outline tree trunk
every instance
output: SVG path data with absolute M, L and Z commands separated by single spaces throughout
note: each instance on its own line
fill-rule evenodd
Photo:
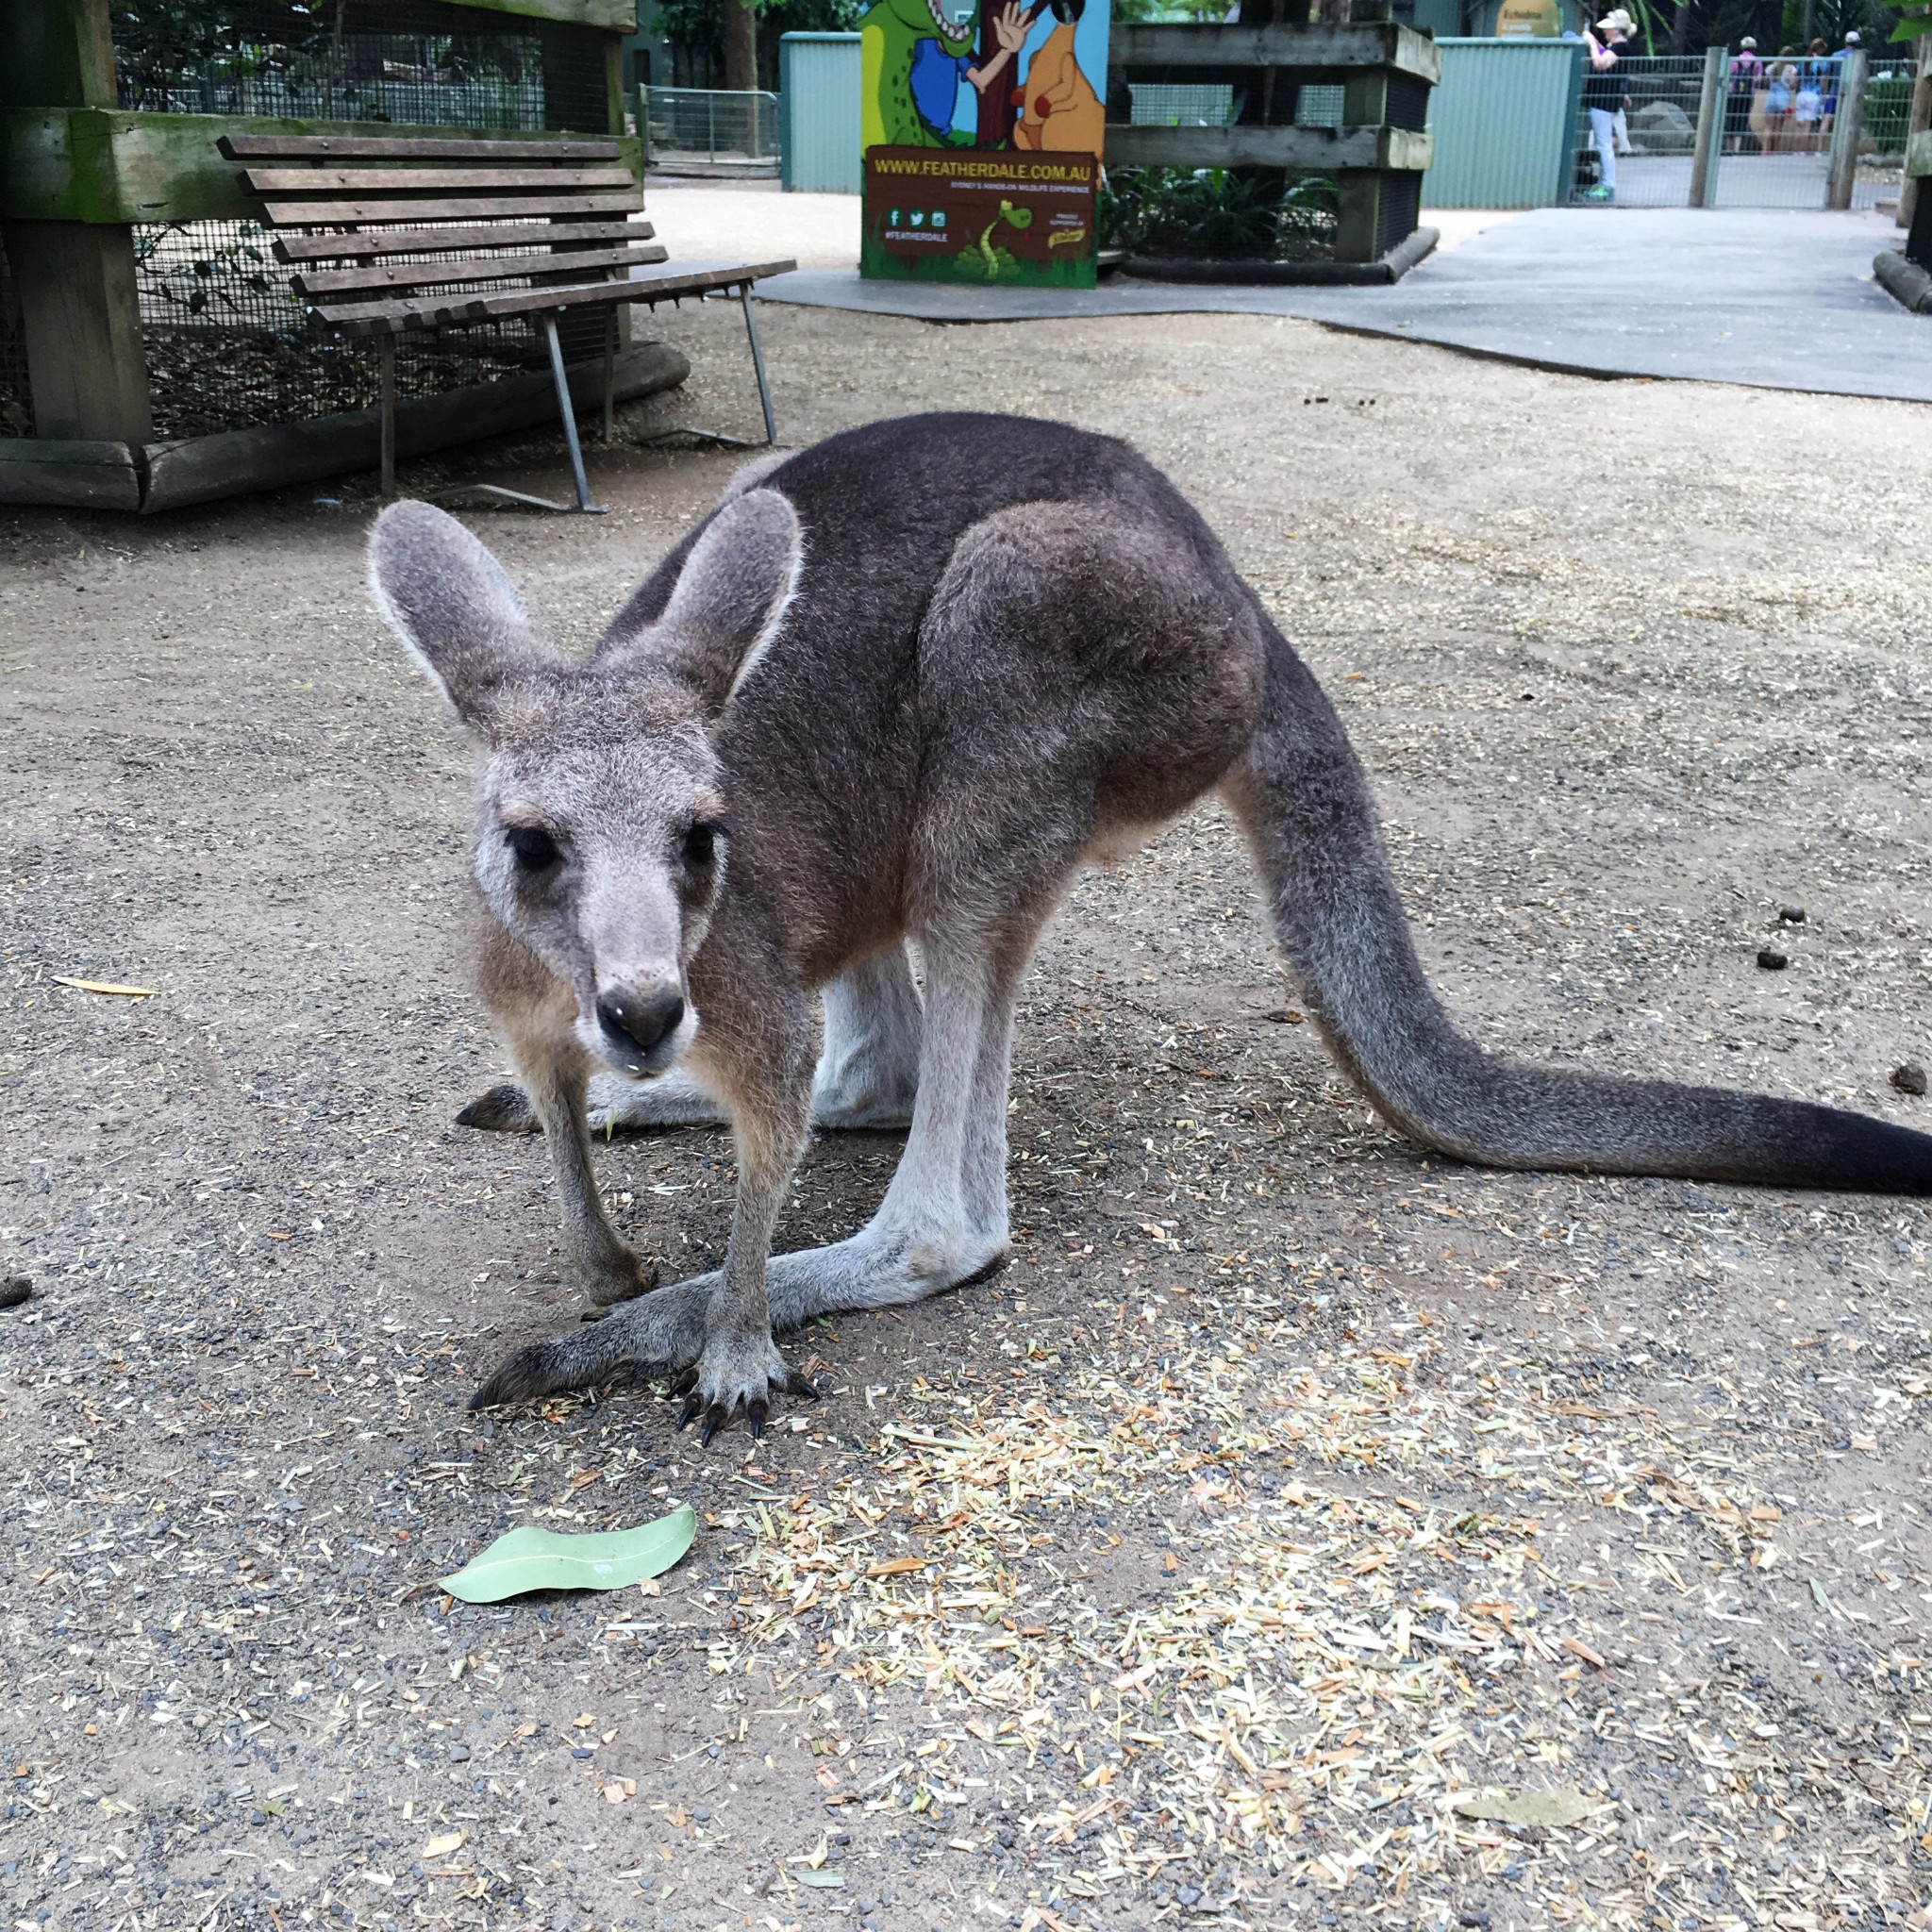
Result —
M 1000 149 L 1009 147 L 1020 107 L 1016 99 L 1018 60 L 1008 61 L 988 88 L 977 93 L 975 144 L 980 148 Z M 1003 0 L 982 0 L 977 42 L 974 53 L 974 65 L 983 69 L 999 54 L 999 44 L 992 19 Z
M 757 15 L 743 0 L 724 0 L 724 86 L 727 91 L 749 92 L 758 89 L 757 56 Z
M 1919 36 L 1915 43 L 1917 76 L 1910 101 L 1908 119 L 1908 135 L 1924 132 L 1932 125 L 1932 34 Z M 1907 176 L 1903 179 L 1897 207 L 1897 225 L 1902 228 L 1910 229 L 1918 198 L 1924 189 L 1922 179 Z

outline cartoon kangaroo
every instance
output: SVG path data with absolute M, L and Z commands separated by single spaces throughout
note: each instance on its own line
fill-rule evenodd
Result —
M 1423 1146 L 1488 1165 L 1916 1193 L 1932 1192 L 1932 1138 L 1852 1112 L 1735 1091 L 1534 1069 L 1491 1056 L 1457 1033 L 1424 980 L 1389 871 L 1365 778 L 1333 708 L 1198 514 L 1125 443 L 1044 421 L 953 413 L 880 422 L 753 466 L 640 586 L 587 661 L 568 661 L 537 639 L 504 572 L 458 521 L 419 502 L 386 509 L 370 545 L 375 600 L 488 751 L 476 808 L 475 874 L 486 910 L 479 978 L 554 1153 L 573 1270 L 608 1318 L 513 1357 L 473 1398 L 476 1407 L 591 1383 L 625 1361 L 671 1374 L 707 1439 L 741 1411 L 759 1432 L 776 1391 L 808 1392 L 773 1341 L 821 1313 L 912 1303 L 996 1270 L 1008 1250 L 1007 1105 L 1015 993 L 1037 937 L 1085 861 L 1131 848 L 1217 786 L 1247 834 L 1281 943 L 1330 1049 L 1387 1119 Z M 678 1119 L 721 1107 L 735 1132 L 739 1184 L 724 1269 L 660 1289 L 606 1222 L 591 1170 L 585 1095 L 592 1068 L 642 1082 L 625 1117 Z M 910 1138 L 874 1219 L 833 1246 L 771 1257 L 770 1234 L 813 1122 L 891 1118 L 911 1095 Z M 905 962 L 908 938 L 924 964 L 923 1008 Z M 820 1067 L 818 992 L 830 1033 Z

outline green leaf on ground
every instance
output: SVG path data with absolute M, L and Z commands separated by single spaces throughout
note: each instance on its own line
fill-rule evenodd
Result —
M 1578 1824 L 1604 1802 L 1591 1799 L 1574 1787 L 1560 1787 L 1509 1795 L 1494 1790 L 1457 1796 L 1453 1802 L 1453 1809 L 1461 1817 L 1524 1825 L 1567 1826 Z
M 606 1590 L 627 1587 L 669 1570 L 686 1554 L 695 1538 L 695 1512 L 688 1506 L 656 1521 L 627 1530 L 566 1535 L 529 1525 L 506 1533 L 458 1574 L 442 1579 L 441 1589 L 467 1603 L 492 1603 L 526 1591 L 548 1589 Z

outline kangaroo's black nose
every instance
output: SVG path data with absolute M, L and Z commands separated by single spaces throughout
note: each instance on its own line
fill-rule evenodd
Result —
M 685 1002 L 676 991 L 668 991 L 650 995 L 614 994 L 599 997 L 595 1008 L 600 1026 L 607 1036 L 621 1047 L 647 1055 L 674 1032 L 685 1015 Z

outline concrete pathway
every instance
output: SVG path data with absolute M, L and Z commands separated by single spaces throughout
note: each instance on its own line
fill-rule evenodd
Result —
M 1368 332 L 1428 341 L 1523 362 L 1588 374 L 1655 376 L 1932 402 L 1932 319 L 1909 316 L 1872 280 L 1872 256 L 1896 242 L 1897 229 L 1874 217 L 1822 213 L 1624 209 L 1539 209 L 1492 225 L 1451 251 L 1440 251 L 1394 287 L 1342 290 L 1187 287 L 1111 278 L 1093 292 L 862 282 L 854 270 L 807 270 L 760 285 L 766 299 L 956 323 L 1168 312 L 1230 311 L 1291 315 Z

